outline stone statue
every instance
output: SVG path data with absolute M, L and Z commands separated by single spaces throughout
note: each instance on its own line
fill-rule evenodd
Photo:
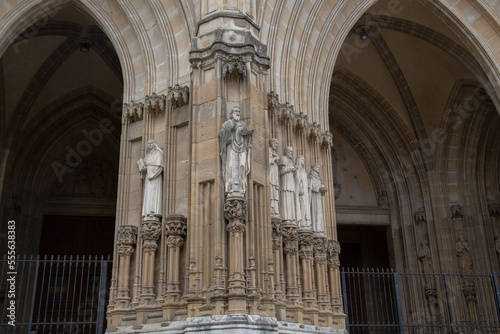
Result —
M 470 249 L 470 245 L 464 237 L 465 236 L 461 235 L 457 238 L 459 239 L 456 244 L 456 254 L 458 259 L 460 271 L 461 273 L 465 273 L 473 270 L 472 257 L 471 259 Z
M 278 163 L 280 159 L 277 152 L 278 142 L 277 138 L 271 138 L 269 141 L 269 154 L 270 176 L 271 198 L 271 217 L 280 217 L 279 210 L 279 196 L 280 192 L 279 179 Z
M 230 197 L 244 197 L 246 192 L 247 184 L 247 177 L 250 171 L 251 153 L 253 136 L 252 135 L 254 131 L 249 129 L 246 123 L 240 120 L 241 109 L 236 105 L 231 110 L 229 115 L 230 119 L 224 122 L 218 134 L 218 138 L 221 152 L 220 155 L 222 163 L 222 173 L 225 186 L 225 193 Z
M 158 146 L 156 142 L 152 139 L 149 139 L 147 145 L 147 153 L 144 159 L 140 159 L 137 161 L 137 165 L 140 172 L 141 178 L 145 179 L 144 196 L 142 215 L 145 220 L 158 220 L 162 215 L 162 190 L 163 182 L 162 178 L 163 166 L 163 151 Z
M 422 264 L 424 273 L 429 273 L 433 271 L 432 264 L 431 253 L 430 249 L 428 245 L 428 240 L 424 240 L 420 242 L 420 247 L 418 251 L 418 258 Z
M 310 194 L 310 189 L 308 179 L 308 175 L 305 168 L 305 160 L 303 155 L 299 155 L 296 160 L 296 182 L 297 202 L 296 206 L 297 218 L 298 227 L 302 229 L 311 229 Z
M 324 222 L 323 213 L 322 198 L 327 191 L 327 189 L 324 185 L 322 180 L 319 174 L 320 164 L 313 164 L 311 170 L 309 174 L 309 179 L 311 191 L 311 219 L 313 231 L 317 233 L 324 234 Z
M 295 176 L 296 168 L 293 162 L 293 149 L 291 146 L 287 146 L 284 150 L 285 155 L 280 158 L 278 167 L 279 167 L 280 178 L 281 184 L 281 196 L 280 200 L 281 206 L 281 217 L 283 221 L 287 221 L 289 223 L 296 223 L 296 206 L 295 208 L 296 200 Z

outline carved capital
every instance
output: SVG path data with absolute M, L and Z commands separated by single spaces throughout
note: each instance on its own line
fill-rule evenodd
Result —
M 293 225 L 287 225 L 289 226 L 284 225 L 286 226 L 282 226 L 281 231 L 283 237 L 284 245 L 284 251 L 286 254 L 293 255 L 297 253 L 298 251 L 298 236 L 297 227 Z
M 159 222 L 151 221 L 147 221 L 142 224 L 141 235 L 144 241 L 152 241 L 156 243 L 156 241 L 159 237 L 161 232 L 161 225 Z
M 328 240 L 327 243 L 327 247 L 328 257 L 331 259 L 338 259 L 340 252 L 341 254 L 341 249 L 340 244 L 338 241 L 334 240 Z
M 158 245 L 157 244 L 155 239 L 155 241 L 151 240 L 144 240 L 143 249 L 146 252 L 154 252 L 158 249 Z
M 119 246 L 124 245 L 135 245 L 136 243 L 137 236 L 138 230 L 137 226 L 129 225 L 122 225 L 118 227 L 117 236 L 117 243 Z
M 222 78 L 227 77 L 225 76 L 231 73 L 237 74 L 238 78 L 246 78 L 247 76 L 246 63 L 243 58 L 244 57 L 238 56 L 229 55 L 227 56 L 225 55 L 221 57 Z
M 170 248 L 174 248 L 178 247 L 179 248 L 183 246 L 184 242 L 183 237 L 182 237 L 178 235 L 169 235 L 166 241 L 168 247 Z
M 244 233 L 246 229 L 246 228 L 245 224 L 238 220 L 234 220 L 236 221 L 232 221 L 227 225 L 226 229 L 231 233 Z
M 127 256 L 131 256 L 134 252 L 134 248 L 132 245 L 122 244 L 123 245 L 119 245 L 117 251 L 119 255 Z
M 147 113 L 156 115 L 157 116 L 161 114 L 165 113 L 166 102 L 166 98 L 165 95 L 158 95 L 154 92 L 151 96 L 147 95 L 145 99 L 145 106 L 144 106 Z
M 129 104 L 125 103 L 123 107 L 123 122 L 126 123 L 132 123 L 136 121 L 144 119 L 143 118 L 144 103 L 136 103 L 132 100 Z
M 414 214 L 415 223 L 417 224 L 426 223 L 426 219 L 425 210 L 424 208 L 419 208 Z
M 244 200 L 245 199 L 234 198 L 236 199 L 227 199 L 224 204 L 224 206 L 225 218 L 229 221 L 238 220 L 245 221 L 246 213 L 246 204 Z
M 338 260 L 328 259 L 327 262 L 327 264 L 329 268 L 338 269 L 340 266 L 340 261 Z
M 302 246 L 306 247 L 310 247 L 313 245 L 314 241 L 313 235 L 312 232 L 310 233 L 299 231 L 298 236 L 299 240 L 299 244 L 302 248 Z
M 456 203 L 458 204 L 452 204 L 450 207 L 451 213 L 451 217 L 454 222 L 457 222 L 462 220 L 463 216 L 462 207 L 460 203 Z
M 326 263 L 327 259 L 328 240 L 324 237 L 315 237 L 314 240 L 313 246 L 314 250 L 314 258 L 316 262 L 321 263 Z
M 167 96 L 168 100 L 169 109 L 174 109 L 188 104 L 189 100 L 189 87 L 187 86 L 181 86 L 177 84 L 173 87 L 169 87 L 168 90 Z
M 313 258 L 313 251 L 311 247 L 302 247 L 302 245 L 299 251 L 299 256 L 301 259 L 310 260 Z
M 187 218 L 182 215 L 169 215 L 165 220 L 165 233 L 167 236 L 171 236 L 175 235 L 180 236 L 185 236 L 187 232 Z

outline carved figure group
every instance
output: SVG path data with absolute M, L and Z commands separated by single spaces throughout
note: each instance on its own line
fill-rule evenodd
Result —
M 278 158 L 277 149 L 278 143 L 277 139 L 273 138 L 269 142 L 269 156 L 270 172 L 271 194 L 271 215 L 274 217 L 280 217 L 284 223 L 295 224 L 302 229 L 311 229 L 315 232 L 322 234 L 324 233 L 324 225 L 322 199 L 327 190 L 319 174 L 320 164 L 314 164 L 310 172 L 306 173 L 305 160 L 304 156 L 300 155 L 296 158 L 295 165 L 293 161 L 293 149 L 290 145 L 284 148 L 284 156 Z M 277 181 L 277 175 L 279 172 L 279 184 Z

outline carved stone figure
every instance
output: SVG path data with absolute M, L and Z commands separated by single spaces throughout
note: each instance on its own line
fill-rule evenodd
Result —
M 153 219 L 158 220 L 162 215 L 162 190 L 163 180 L 162 175 L 164 163 L 163 160 L 163 151 L 158 146 L 156 142 L 152 139 L 149 139 L 147 145 L 147 153 L 144 159 L 139 159 L 137 165 L 141 175 L 141 178 L 145 179 L 144 196 L 142 214 L 143 218 Z
M 313 231 L 317 233 L 324 234 L 324 222 L 323 213 L 322 198 L 327 191 L 327 189 L 324 185 L 323 181 L 319 174 L 320 164 L 313 164 L 311 170 L 309 174 L 309 179 L 311 191 L 311 219 Z
M 457 238 L 459 239 L 456 244 L 456 254 L 458 259 L 460 271 L 462 273 L 468 272 L 473 270 L 473 265 L 471 256 L 470 251 L 470 245 L 463 235 L 461 235 Z
M 280 159 L 277 152 L 278 142 L 277 138 L 271 138 L 269 141 L 269 154 L 270 176 L 271 200 L 271 217 L 279 217 L 279 199 L 280 193 L 279 178 L 278 163 Z
M 433 271 L 432 264 L 431 253 L 430 249 L 428 245 L 428 240 L 424 240 L 420 242 L 420 247 L 418 250 L 418 258 L 422 264 L 424 272 L 429 273 Z
M 253 136 L 252 138 L 253 130 L 249 129 L 246 123 L 240 120 L 240 115 L 241 111 L 239 107 L 235 106 L 231 110 L 229 115 L 230 119 L 224 122 L 218 134 L 219 145 L 221 151 L 220 155 L 222 163 L 222 171 L 225 187 L 225 193 L 230 197 L 244 197 L 246 192 L 247 184 L 247 177 L 250 171 L 251 153 Z
M 299 229 L 311 229 L 310 194 L 310 190 L 307 173 L 305 169 L 305 158 L 301 155 L 296 158 L 296 181 L 297 203 L 296 211 L 297 213 L 297 221 Z
M 295 195 L 296 190 L 295 185 L 295 177 L 296 167 L 295 167 L 292 159 L 293 157 L 293 149 L 291 146 L 287 146 L 284 151 L 285 155 L 280 158 L 279 163 L 279 169 L 281 185 L 281 196 L 280 200 L 281 206 L 281 220 L 296 223 L 296 206 L 295 208 L 296 200 Z

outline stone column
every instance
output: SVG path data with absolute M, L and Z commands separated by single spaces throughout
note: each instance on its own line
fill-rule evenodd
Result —
M 137 234 L 137 227 L 132 225 L 123 225 L 118 227 L 117 236 L 117 243 L 118 247 L 117 252 L 119 254 L 118 285 L 118 295 L 116 299 L 116 309 L 125 309 L 129 308 L 130 304 L 129 274 L 130 272 L 130 259 L 134 252 L 134 245 L 136 244 Z
M 328 240 L 324 237 L 319 236 L 314 238 L 314 250 L 315 272 L 316 286 L 318 302 L 318 307 L 320 312 L 320 316 L 325 317 L 326 323 L 327 326 L 331 325 L 331 306 L 330 297 L 328 291 L 327 264 L 327 254 Z
M 297 261 L 298 245 L 298 236 L 297 227 L 294 223 L 284 224 L 281 227 L 284 244 L 284 252 L 286 255 L 286 295 L 288 308 L 294 315 L 294 321 L 299 322 L 303 322 L 303 317 L 302 310 L 303 310 L 299 288 Z
M 246 228 L 245 224 L 246 206 L 244 199 L 240 198 L 228 198 L 224 205 L 225 216 L 228 221 L 227 230 L 229 233 L 229 268 L 228 291 L 228 314 L 237 314 L 248 313 L 246 306 L 247 299 L 244 270 L 244 233 Z
M 286 301 L 284 292 L 286 288 L 283 270 L 282 236 L 281 233 L 281 218 L 271 218 L 272 222 L 272 245 L 273 249 L 274 269 L 274 295 L 277 301 L 276 306 L 276 315 L 279 320 L 286 320 Z
M 144 220 L 142 225 L 141 234 L 143 241 L 142 277 L 140 301 L 140 305 L 153 305 L 156 298 L 154 286 L 155 254 L 158 248 L 157 241 L 161 232 L 161 224 L 156 220 Z
M 312 324 L 318 324 L 318 313 L 316 299 L 314 294 L 313 277 L 313 242 L 314 242 L 312 229 L 300 229 L 298 233 L 300 250 L 299 251 L 299 256 L 301 260 L 302 295 L 302 300 L 304 308 L 304 314 L 308 314 Z
M 184 240 L 187 230 L 187 222 L 185 217 L 181 215 L 170 215 L 166 218 L 165 225 L 166 244 L 168 248 L 167 267 L 167 283 L 165 295 L 165 302 L 163 305 L 164 318 L 168 320 L 173 320 L 175 315 L 174 312 L 180 307 L 179 303 L 182 296 L 182 292 L 180 288 L 180 256 L 181 248 L 184 244 Z
M 330 302 L 334 313 L 343 313 L 342 304 L 342 299 L 340 285 L 340 277 L 339 269 L 340 265 L 339 256 L 341 250 L 339 242 L 334 240 L 328 240 L 328 279 L 330 291 Z

